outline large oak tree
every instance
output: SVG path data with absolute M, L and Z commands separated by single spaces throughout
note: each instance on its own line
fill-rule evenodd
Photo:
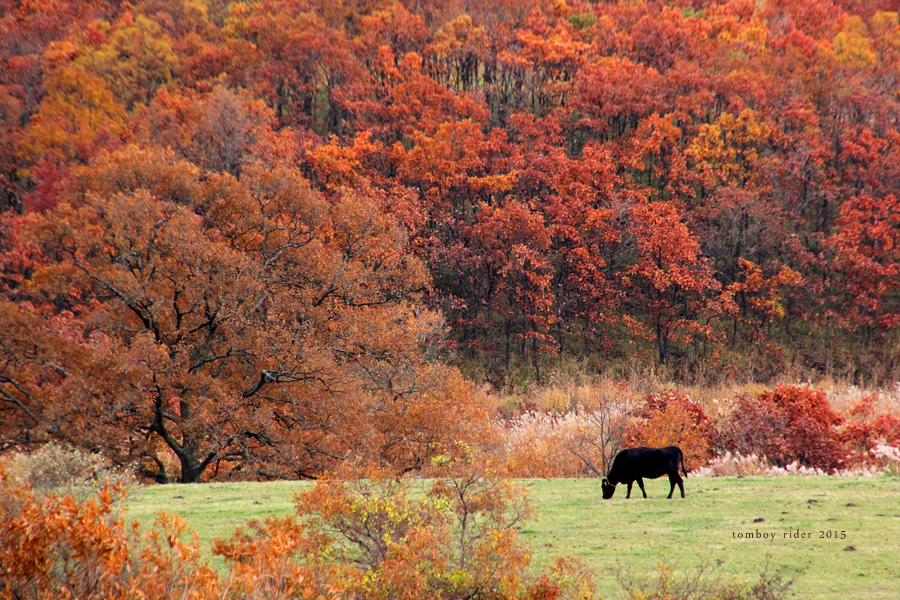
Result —
M 240 182 L 227 174 L 187 182 L 171 154 L 158 153 L 136 162 L 128 150 L 103 158 L 84 196 L 16 221 L 18 239 L 6 256 L 21 255 L 24 268 L 2 304 L 7 327 L 0 336 L 5 358 L 0 374 L 5 443 L 38 442 L 53 437 L 101 451 L 123 463 L 136 461 L 157 479 L 190 482 L 214 475 L 283 477 L 314 476 L 344 459 L 360 460 L 404 470 L 428 467 L 428 457 L 453 450 L 453 442 L 470 438 L 466 425 L 484 417 L 476 390 L 438 361 L 444 330 L 442 318 L 415 301 L 429 285 L 423 265 L 409 253 L 406 233 L 364 190 L 347 190 L 329 202 L 311 190 L 307 182 L 291 167 L 248 165 Z M 190 203 L 171 191 L 192 183 L 198 195 Z

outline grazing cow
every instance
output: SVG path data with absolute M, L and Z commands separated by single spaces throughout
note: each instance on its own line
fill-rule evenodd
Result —
M 642 478 L 653 479 L 667 474 L 672 487 L 668 496 L 671 500 L 676 483 L 680 489 L 682 498 L 685 497 L 682 477 L 678 473 L 679 462 L 686 477 L 687 473 L 684 467 L 682 450 L 675 446 L 671 446 L 664 448 L 652 448 L 642 447 L 623 450 L 617 454 L 607 477 L 601 481 L 603 499 L 611 499 L 618 483 L 627 483 L 627 493 L 626 498 L 630 498 L 633 482 L 637 481 L 645 499 L 647 497 Z

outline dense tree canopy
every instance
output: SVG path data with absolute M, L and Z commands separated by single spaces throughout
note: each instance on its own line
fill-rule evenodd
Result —
M 891 3 L 842 0 L 756 1 L 418 0 L 56 1 L 0 3 L 0 443 L 9 446 L 59 437 L 136 462 L 156 477 L 194 481 L 213 472 L 281 476 L 313 475 L 349 456 L 406 469 L 421 469 L 482 415 L 483 398 L 448 361 L 497 385 L 518 369 L 539 380 L 558 357 L 587 357 L 598 366 L 624 360 L 657 365 L 682 378 L 713 372 L 754 379 L 793 368 L 877 382 L 900 377 L 898 357 L 900 198 L 900 23 Z

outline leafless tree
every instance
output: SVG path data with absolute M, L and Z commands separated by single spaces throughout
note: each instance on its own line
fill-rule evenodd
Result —
M 595 400 L 588 405 L 580 405 L 576 409 L 579 415 L 580 426 L 566 440 L 567 450 L 583 462 L 586 467 L 598 477 L 605 477 L 608 472 L 614 458 L 621 448 L 633 407 L 630 402 L 601 392 Z

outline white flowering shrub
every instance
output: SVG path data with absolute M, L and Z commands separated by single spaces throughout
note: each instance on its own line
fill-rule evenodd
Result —
M 876 476 L 886 472 L 886 469 L 870 465 L 861 465 L 846 469 L 838 469 L 830 473 L 820 468 L 808 467 L 793 461 L 783 467 L 775 466 L 764 457 L 760 457 L 754 454 L 746 455 L 727 453 L 710 461 L 708 465 L 692 471 L 690 475 L 699 477 L 772 476 L 814 476 L 829 475 L 849 477 Z M 884 455 L 895 470 L 900 464 L 900 451 L 894 448 L 886 447 Z
M 755 454 L 743 455 L 726 452 L 724 455 L 714 458 L 707 465 L 691 471 L 691 476 L 708 477 L 739 476 L 755 476 L 764 475 L 771 465 L 765 458 L 759 457 Z
M 877 444 L 870 452 L 880 468 L 880 471 L 885 474 L 895 476 L 900 476 L 900 449 L 884 444 Z

